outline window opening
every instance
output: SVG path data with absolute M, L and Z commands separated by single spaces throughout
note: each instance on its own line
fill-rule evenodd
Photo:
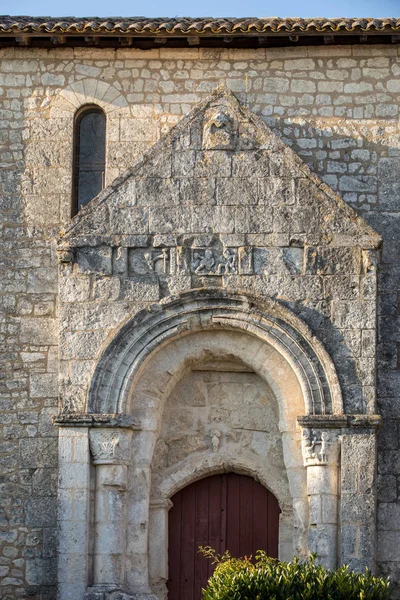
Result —
M 73 215 L 77 213 L 81 208 L 87 204 L 104 188 L 105 182 L 105 159 L 106 137 L 106 117 L 104 112 L 97 106 L 84 107 L 77 115 L 75 123 L 74 150 L 74 171 L 73 194 Z

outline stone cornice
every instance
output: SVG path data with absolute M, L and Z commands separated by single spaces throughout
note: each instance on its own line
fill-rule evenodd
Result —
M 107 414 L 85 413 L 61 413 L 53 418 L 53 424 L 62 427 L 97 427 L 120 428 L 139 429 L 132 416 L 130 416 L 119 414 Z
M 380 415 L 350 414 L 346 415 L 309 415 L 301 416 L 297 418 L 298 423 L 304 428 L 336 429 L 357 428 L 378 428 L 381 424 L 381 419 Z

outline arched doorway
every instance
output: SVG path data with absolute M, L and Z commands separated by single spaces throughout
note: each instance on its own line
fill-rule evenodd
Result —
M 278 557 L 279 509 L 278 502 L 274 495 L 251 477 L 232 473 L 225 473 L 204 478 L 189 485 L 174 495 L 172 499 L 173 506 L 169 512 L 169 542 L 168 549 L 169 563 L 168 596 L 169 600 L 200 600 L 201 592 L 212 572 L 214 566 L 198 552 L 198 547 L 209 545 L 221 554 L 227 550 L 235 557 L 254 555 L 257 550 L 265 550 L 271 557 Z

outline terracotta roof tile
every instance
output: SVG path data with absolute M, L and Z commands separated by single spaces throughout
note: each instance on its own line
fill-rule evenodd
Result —
M 47 17 L 11 16 L 0 16 L 0 33 L 11 34 L 15 33 L 38 34 L 67 34 L 108 34 L 155 35 L 174 36 L 195 34 L 214 35 L 275 34 L 328 33 L 359 33 L 400 32 L 400 19 L 392 18 L 375 19 L 371 18 L 312 18 L 308 19 L 296 18 L 251 18 L 191 18 L 185 17 L 179 18 L 113 17 L 102 18 L 94 17 L 81 18 L 67 17 L 55 18 Z

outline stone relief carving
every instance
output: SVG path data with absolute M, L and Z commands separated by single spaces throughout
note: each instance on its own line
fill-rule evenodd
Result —
M 164 248 L 157 251 L 150 251 L 145 253 L 144 256 L 145 259 L 150 271 L 157 273 L 167 274 L 170 261 L 169 250 Z
M 232 273 L 236 273 L 237 271 L 236 265 L 237 257 L 234 251 L 227 248 L 225 248 L 223 252 L 222 258 L 220 260 L 218 264 L 218 268 L 217 270 L 218 274 L 227 273 L 225 274 Z
M 236 249 L 225 248 L 222 252 L 212 249 L 197 249 L 192 251 L 191 272 L 197 274 L 212 275 L 233 274 L 237 272 L 237 253 Z
M 114 433 L 103 433 L 96 435 L 90 435 L 89 444 L 90 442 L 90 448 L 94 461 L 103 460 L 116 458 L 116 449 L 119 443 L 119 436 Z
M 198 275 L 212 275 L 249 274 L 253 273 L 253 247 L 230 248 L 217 246 L 211 247 L 195 247 L 177 246 L 169 248 L 133 248 L 129 250 L 129 272 L 134 275 L 148 275 L 152 274 L 162 276 L 185 275 L 193 274 Z
M 302 445 L 303 457 L 305 466 L 325 465 L 329 462 L 334 462 L 337 458 L 337 438 L 336 434 L 305 428 L 302 432 Z
M 215 261 L 212 249 L 207 249 L 203 251 L 193 251 L 192 257 L 191 268 L 192 272 L 197 274 L 202 273 L 210 273 L 214 271 L 215 265 Z
M 119 463 L 128 461 L 130 457 L 130 445 L 129 441 L 131 436 L 131 432 L 126 432 L 120 429 L 116 431 L 114 430 L 100 428 L 98 429 L 91 429 L 89 433 L 89 444 L 94 464 L 111 463 L 115 462 Z
M 218 452 L 218 451 L 220 447 L 221 437 L 221 432 L 218 430 L 214 430 L 211 434 L 211 440 L 212 450 L 214 453 Z
M 223 150 L 232 149 L 235 147 L 236 137 L 235 124 L 232 117 L 224 106 L 222 106 L 213 108 L 206 112 L 204 120 L 203 131 L 203 148 L 208 149 L 216 149 Z

